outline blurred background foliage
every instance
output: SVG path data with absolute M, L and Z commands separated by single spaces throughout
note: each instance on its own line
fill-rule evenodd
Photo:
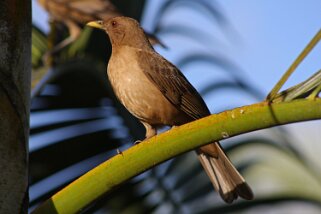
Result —
M 106 64 L 112 49 L 107 36 L 102 32 L 85 27 L 77 40 L 51 56 L 49 60 L 44 58 L 49 49 L 68 36 L 68 31 L 62 23 L 51 23 L 51 33 L 47 35 L 34 25 L 32 31 L 32 62 L 33 68 L 30 131 L 30 210 L 76 178 L 117 153 L 117 149 L 123 150 L 131 146 L 136 139 L 143 139 L 144 130 L 140 123 L 127 112 L 115 98 L 106 77 Z M 297 145 L 295 136 L 285 126 L 251 133 L 227 140 L 222 144 L 229 156 L 254 190 L 256 200 L 250 201 L 239 200 L 231 205 L 226 205 L 215 192 L 193 152 L 185 154 L 164 163 L 131 180 L 109 195 L 104 196 L 82 213 L 303 213 L 321 213 L 321 184 L 320 163 L 315 163 L 315 157 L 302 151 Z M 123 1 L 110 1 L 123 14 L 140 20 L 144 12 L 144 19 L 151 23 L 149 32 L 155 33 L 167 47 L 155 46 L 156 50 L 162 53 L 181 69 L 198 89 L 213 110 L 212 103 L 219 97 L 226 96 L 225 101 L 213 113 L 243 105 L 245 99 L 249 104 L 263 100 L 265 95 L 248 80 L 246 73 L 221 51 L 216 48 L 222 46 L 223 42 L 212 36 L 214 31 L 227 36 L 227 42 L 233 45 L 239 36 L 229 19 L 215 1 L 199 0 L 180 0 L 162 1 L 151 11 L 143 11 L 154 7 L 142 0 Z M 205 20 L 212 25 L 191 24 L 186 20 L 170 19 L 173 14 L 199 20 Z M 204 65 L 208 66 L 203 73 L 198 69 Z

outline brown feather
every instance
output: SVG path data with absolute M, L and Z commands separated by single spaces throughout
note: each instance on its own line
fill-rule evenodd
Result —
M 155 52 L 142 50 L 138 50 L 137 55 L 137 59 L 142 70 L 146 75 L 163 94 L 176 108 L 182 111 L 195 120 L 209 115 L 210 113 L 205 103 L 199 94 L 193 86 L 189 82 L 183 74 L 171 63 Z
M 206 172 L 210 178 L 216 191 L 219 192 L 224 201 L 228 203 L 232 203 L 239 196 L 245 199 L 249 200 L 253 200 L 253 194 L 250 188 L 243 178 L 236 169 L 220 147 L 219 143 L 213 143 L 208 145 L 215 147 L 216 152 L 216 157 L 213 157 L 203 152 L 204 150 L 201 148 L 198 150 L 199 158 Z

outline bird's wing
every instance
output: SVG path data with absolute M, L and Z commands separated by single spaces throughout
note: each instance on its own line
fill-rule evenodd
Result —
M 49 13 L 52 16 L 58 21 L 63 22 L 68 19 L 78 24 L 83 25 L 90 21 L 97 20 L 105 20 L 113 17 L 122 15 L 117 9 L 110 1 L 106 0 L 37 0 Z
M 202 98 L 193 86 L 189 82 L 183 74 L 176 67 L 161 56 L 155 52 L 140 50 L 139 49 L 137 55 L 138 59 L 138 63 L 141 68 L 146 75 L 155 85 L 162 93 L 177 109 L 181 110 L 192 118 L 197 119 L 201 118 L 210 114 L 208 109 L 205 103 Z
M 72 10 L 77 11 L 82 14 L 86 15 L 81 18 L 79 16 L 78 20 L 81 21 L 81 24 L 85 24 L 90 21 L 97 20 L 106 20 L 113 17 L 122 15 L 111 1 L 103 0 L 75 0 L 71 1 L 69 0 L 65 2 L 67 2 Z

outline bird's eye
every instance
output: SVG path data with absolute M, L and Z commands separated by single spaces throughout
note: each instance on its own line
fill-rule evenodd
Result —
M 117 24 L 117 22 L 116 21 L 112 21 L 112 25 L 114 28 Z

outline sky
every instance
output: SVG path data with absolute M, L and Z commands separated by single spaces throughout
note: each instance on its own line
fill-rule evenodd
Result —
M 275 83 L 312 38 L 317 33 L 321 26 L 321 14 L 319 8 L 321 8 L 321 1 L 315 0 L 302 1 L 294 0 L 287 0 L 279 1 L 275 0 L 263 1 L 248 0 L 238 1 L 227 0 L 220 1 L 226 13 L 241 35 L 244 42 L 243 46 L 235 48 L 231 53 L 238 63 L 253 77 L 252 80 L 263 87 L 265 91 L 269 90 L 271 85 Z M 321 55 L 321 45 L 319 44 L 315 50 L 299 68 L 289 83 L 294 83 L 307 77 L 318 70 L 321 66 L 320 53 Z
M 220 10 L 228 19 L 238 38 L 227 46 L 221 47 L 217 47 L 217 49 L 224 48 L 223 52 L 245 71 L 251 81 L 267 93 L 291 64 L 305 46 L 321 27 L 321 14 L 319 9 L 321 8 L 321 1 L 315 0 L 304 1 L 292 0 L 285 0 L 281 1 L 273 0 L 266 1 L 246 0 L 240 1 L 224 0 L 211 1 L 220 5 Z M 309 76 L 321 67 L 321 61 L 319 57 L 321 53 L 321 44 L 315 50 L 300 67 L 288 84 L 293 84 Z M 198 21 L 196 15 L 190 20 L 188 15 L 177 15 L 177 11 L 169 11 L 167 16 L 173 15 L 172 19 L 168 18 L 167 22 L 174 22 L 178 18 L 184 19 L 189 24 L 193 23 L 211 25 L 207 20 Z M 153 7 L 157 7 L 157 2 L 162 2 L 159 0 L 148 1 L 147 7 L 152 8 L 151 13 L 153 13 Z M 220 34 L 218 33 L 212 36 L 222 41 L 226 40 L 226 34 Z M 151 16 L 146 12 L 143 20 L 143 24 L 149 25 L 148 17 Z
M 227 58 L 233 61 L 242 71 L 240 75 L 249 82 L 263 92 L 263 94 L 267 94 L 307 44 L 319 30 L 321 26 L 321 0 L 315 0 L 300 1 L 296 0 L 268 0 L 264 1 L 250 0 L 235 1 L 231 0 L 208 1 L 219 6 L 219 9 L 229 21 L 230 25 L 229 29 L 219 30 L 218 24 L 201 12 L 196 13 L 189 8 L 169 9 L 160 21 L 160 26 L 165 28 L 178 22 L 183 22 L 201 33 L 205 31 L 204 41 L 191 42 L 188 38 L 174 36 L 167 32 L 160 32 L 158 36 L 170 49 L 156 48 L 159 52 L 175 64 L 179 61 L 180 54 L 188 52 L 205 51 L 216 54 L 222 54 Z M 220 79 L 229 78 L 225 75 L 206 63 L 195 63 L 187 67 L 181 67 L 185 74 L 199 91 L 207 83 Z M 306 79 L 321 68 L 321 44 L 319 44 L 297 70 L 284 87 L 290 86 Z M 224 110 L 227 106 L 234 107 L 253 103 L 253 99 L 247 97 L 243 94 L 232 93 L 214 94 L 211 98 L 203 97 L 208 105 L 215 110 Z M 141 23 L 147 29 L 154 29 L 153 20 L 159 5 L 165 1 L 162 0 L 148 0 L 146 6 Z M 33 22 L 46 31 L 48 30 L 46 13 L 34 3 L 33 12 Z M 316 142 L 320 137 L 320 121 L 304 123 L 311 142 Z M 292 130 L 302 130 L 301 124 L 295 126 Z
M 321 27 L 321 1 L 317 0 L 300 1 L 298 0 L 284 0 L 280 1 L 274 0 L 265 1 L 247 0 L 238 1 L 228 0 L 218 0 L 212 2 L 219 5 L 222 12 L 228 19 L 239 38 L 227 45 L 216 49 L 223 48 L 222 52 L 232 59 L 240 67 L 245 71 L 249 79 L 266 93 L 267 93 L 291 64 L 309 41 Z M 321 67 L 321 60 L 319 60 L 321 52 L 321 45 L 318 45 L 312 54 L 303 63 L 289 82 L 290 85 L 296 83 L 304 78 L 306 78 Z M 46 14 L 42 9 L 38 7 L 35 0 L 33 0 L 33 22 L 48 32 L 47 18 Z M 146 10 L 152 13 L 163 0 L 147 0 Z M 187 15 L 178 17 L 177 13 L 172 10 L 168 12 L 174 14 L 175 19 L 179 18 L 183 19 L 187 18 L 189 24 L 193 22 L 197 24 L 197 19 L 189 20 Z M 145 12 L 142 22 L 147 29 L 151 24 L 148 20 L 150 16 Z M 219 34 L 213 35 L 222 41 L 226 40 L 226 34 Z M 167 21 L 171 21 L 170 17 Z M 164 39 L 166 43 L 166 35 Z
M 174 10 L 168 10 L 161 26 L 163 27 L 181 21 L 200 29 L 199 33 L 204 34 L 204 27 L 213 39 L 208 38 L 205 48 L 211 52 L 222 54 L 233 61 L 242 70 L 241 74 L 250 84 L 255 85 L 265 96 L 272 88 L 321 27 L 321 1 L 317 0 L 300 1 L 296 0 L 268 0 L 264 1 L 250 0 L 235 1 L 231 0 L 216 0 L 211 3 L 219 5 L 219 9 L 228 19 L 231 27 L 222 33 L 218 28 L 218 24 L 204 15 L 206 10 L 194 15 L 192 11 Z M 318 157 L 321 150 L 320 137 L 321 120 L 286 125 L 287 129 L 292 135 L 297 148 L 311 158 L 315 157 L 314 163 L 320 168 Z M 212 112 L 221 111 L 228 108 L 251 104 L 255 101 L 244 94 L 239 94 L 235 91 L 226 91 L 222 93 L 216 93 L 209 98 L 205 96 L 205 100 Z M 289 79 L 283 88 L 287 88 L 306 79 L 316 72 L 321 69 L 321 44 L 318 44 Z M 200 90 L 205 82 L 212 82 L 219 78 L 224 79 L 220 72 L 216 72 L 215 67 L 204 64 L 196 64 L 185 69 L 185 74 L 196 87 Z M 159 37 L 165 41 L 174 41 L 169 44 L 169 49 L 173 52 L 197 51 L 197 45 L 185 41 L 181 38 L 174 39 L 169 33 L 162 33 Z M 141 23 L 148 29 L 152 26 L 153 15 L 163 0 L 149 0 Z M 161 49 L 157 49 L 161 54 L 165 55 L 175 63 L 178 54 Z

